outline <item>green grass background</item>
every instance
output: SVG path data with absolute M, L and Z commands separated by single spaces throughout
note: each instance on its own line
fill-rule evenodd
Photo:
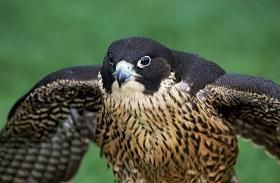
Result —
M 204 1 L 196 0 L 163 0 L 159 1 L 151 0 L 128 0 L 124 1 L 86 0 L 51 0 L 45 1 L 31 0 L 27 1 L 11 0 L 0 0 L 0 7 L 0 126 L 2 127 L 5 122 L 8 111 L 15 101 L 29 89 L 37 81 L 48 73 L 63 67 L 82 64 L 92 64 L 101 63 L 107 46 L 114 40 L 127 36 L 138 35 L 149 37 L 155 39 L 172 48 L 182 50 L 199 53 L 203 57 L 213 60 L 229 72 L 262 76 L 280 83 L 280 63 L 279 59 L 280 53 L 280 1 L 274 0 L 219 0 Z M 280 168 L 275 159 L 266 156 L 263 150 L 254 148 L 251 143 L 240 140 L 240 152 L 236 170 L 242 183 L 280 183 Z M 73 182 L 82 182 L 109 183 L 114 181 L 111 171 L 106 168 L 105 161 L 100 158 L 97 146 L 92 146 L 87 154 L 79 171 Z

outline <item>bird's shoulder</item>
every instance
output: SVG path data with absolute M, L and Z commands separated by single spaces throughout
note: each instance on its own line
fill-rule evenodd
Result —
M 225 74 L 225 71 L 217 64 L 211 61 L 201 57 L 199 55 L 191 53 L 174 50 L 172 50 L 176 61 L 177 66 L 175 72 L 179 74 L 183 82 L 189 85 L 190 89 L 190 93 L 193 94 L 195 93 L 206 86 L 206 84 L 210 83 L 214 81 L 224 74 Z

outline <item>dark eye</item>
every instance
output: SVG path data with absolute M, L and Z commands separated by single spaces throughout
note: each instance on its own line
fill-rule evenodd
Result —
M 151 57 L 149 56 L 145 56 L 143 57 L 138 61 L 137 65 L 139 68 L 143 68 L 147 66 L 151 63 Z
M 111 53 L 107 53 L 107 56 L 109 64 L 114 65 L 113 58 L 112 54 Z

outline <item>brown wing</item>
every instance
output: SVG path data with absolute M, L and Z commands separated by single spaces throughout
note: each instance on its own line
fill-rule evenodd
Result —
M 236 133 L 246 138 L 250 138 L 255 143 L 259 145 L 264 146 L 266 150 L 280 159 L 280 86 L 274 82 L 260 78 L 250 76 L 229 74 L 225 74 L 214 82 L 208 85 L 202 90 L 197 93 L 197 97 L 211 104 L 234 128 Z
M 37 142 L 24 137 L 11 136 L 7 137 L 2 135 L 0 138 L 0 182 L 55 182 L 68 181 L 76 172 L 84 155 L 88 148 L 90 135 L 92 136 L 91 130 L 88 130 L 87 124 L 92 124 L 95 119 L 94 113 L 85 113 L 83 117 L 79 116 L 76 110 L 73 110 L 67 119 L 62 122 L 57 128 L 56 133 L 50 138 L 48 140 Z
M 8 117 L 8 121 L 0 134 L 0 182 L 59 182 L 69 180 L 77 171 L 84 154 L 88 148 L 89 140 L 93 140 L 94 135 L 95 113 L 98 112 L 101 104 L 101 96 L 98 85 L 97 74 L 100 68 L 99 66 L 80 66 L 60 70 L 51 74 L 44 78 L 31 89 L 28 93 L 18 100 L 10 112 Z M 79 112 L 88 111 L 90 115 L 86 115 L 82 118 L 78 117 L 76 112 L 71 111 L 72 108 Z

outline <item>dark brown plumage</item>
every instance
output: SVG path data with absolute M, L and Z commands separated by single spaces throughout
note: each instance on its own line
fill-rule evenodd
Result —
M 0 134 L 0 182 L 11 182 L 15 183 L 30 182 L 57 182 L 68 181 L 76 172 L 85 152 L 87 151 L 90 140 L 94 138 L 95 122 L 95 113 L 101 100 L 100 95 L 95 78 L 98 67 L 86 66 L 82 67 L 69 68 L 53 73 L 46 77 L 41 81 L 29 92 L 16 103 L 10 112 L 6 126 L 2 130 Z M 83 113 L 86 110 L 94 113 L 88 112 L 80 118 L 77 112 Z
M 226 74 L 218 79 L 212 84 L 207 85 L 205 89 L 198 94 L 208 103 L 212 105 L 233 127 L 236 133 L 246 138 L 250 138 L 254 143 L 265 147 L 268 152 L 280 159 L 280 87 L 271 81 L 260 78 L 250 76 Z
M 109 47 L 105 57 L 100 77 L 103 102 L 102 112 L 97 114 L 97 122 L 96 141 L 112 168 L 118 182 L 232 182 L 238 182 L 233 169 L 237 157 L 236 134 L 240 134 L 251 139 L 257 144 L 262 145 L 272 154 L 279 158 L 280 151 L 279 142 L 279 130 L 280 118 L 279 96 L 280 86 L 274 83 L 260 78 L 247 76 L 226 74 L 224 70 L 217 65 L 196 55 L 169 49 L 161 44 L 147 38 L 126 38 L 112 43 Z
M 60 159 L 53 159 L 50 152 L 45 153 L 44 143 L 48 143 L 56 148 L 57 142 L 52 139 L 62 139 L 59 148 L 71 155 L 75 155 L 75 160 L 67 156 L 68 163 L 67 168 L 56 174 L 52 174 L 52 179 L 58 182 L 68 180 L 73 176 L 88 146 L 82 139 L 93 137 L 94 142 L 100 147 L 101 153 L 107 160 L 114 173 L 117 182 L 168 183 L 178 183 L 187 182 L 202 183 L 206 182 L 215 183 L 234 183 L 238 182 L 233 170 L 238 151 L 236 133 L 251 139 L 257 144 L 264 146 L 267 151 L 280 159 L 280 86 L 271 81 L 249 76 L 228 74 L 216 64 L 193 54 L 172 50 L 157 42 L 146 38 L 132 37 L 113 42 L 107 50 L 102 67 L 77 67 L 64 70 L 54 73 L 44 79 L 14 105 L 10 113 L 6 127 L 1 131 L 2 152 L 13 151 L 18 154 L 23 150 L 27 152 L 26 157 L 34 157 L 28 150 L 34 148 L 43 152 L 33 163 L 37 164 L 40 157 L 48 156 L 48 161 L 57 163 L 55 170 L 61 166 Z M 89 110 L 97 118 L 88 122 L 76 119 L 78 126 L 69 126 L 69 111 L 72 107 L 79 111 Z M 17 167 L 11 171 L 13 163 L 1 163 L 0 170 L 9 176 L 19 172 L 25 171 L 25 167 Z M 19 142 L 22 138 L 25 144 L 14 150 L 13 138 Z M 10 161 L 17 159 L 2 153 L 1 160 Z M 70 150 L 69 146 L 63 146 L 64 142 L 73 144 L 75 151 Z M 28 168 L 28 172 L 37 171 L 38 166 Z M 35 180 L 47 180 L 44 175 Z M 74 146 L 78 138 L 79 146 Z M 28 163 L 28 158 L 21 158 Z M 65 159 L 63 154 L 58 157 Z

